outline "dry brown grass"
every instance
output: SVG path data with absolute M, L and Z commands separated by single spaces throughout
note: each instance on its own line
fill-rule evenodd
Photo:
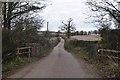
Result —
M 87 41 L 100 41 L 101 39 L 102 38 L 98 35 L 78 35 L 76 36 L 71 36 L 71 39 L 74 39 Z

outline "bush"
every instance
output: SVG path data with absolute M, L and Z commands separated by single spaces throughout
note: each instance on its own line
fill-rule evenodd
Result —
M 107 29 L 109 30 L 105 29 L 101 29 L 100 32 L 102 39 L 102 40 L 100 44 L 102 45 L 101 48 L 103 48 L 113 50 L 120 50 L 120 29 L 111 30 Z
M 51 43 L 50 38 L 42 36 L 43 35 L 38 35 L 37 30 L 35 27 L 31 26 L 30 26 L 25 29 L 24 28 L 23 26 L 19 26 L 14 29 L 12 30 L 7 30 L 3 28 L 2 33 L 3 33 L 2 36 L 2 63 L 7 63 L 13 60 L 15 60 L 16 56 L 16 49 L 20 47 L 27 47 L 29 46 L 34 47 L 34 51 L 32 55 L 33 56 L 37 56 L 42 55 L 40 54 L 44 52 L 44 51 L 49 49 L 53 47 L 54 41 L 52 41 Z M 56 44 L 56 41 L 55 42 Z
M 104 52 L 103 55 L 96 54 L 97 52 L 97 42 L 85 41 L 71 40 L 67 41 L 66 39 L 66 42 L 64 46 L 66 50 L 71 51 L 69 52 L 73 53 L 79 57 L 83 58 L 83 59 L 89 63 L 91 63 L 101 72 L 102 72 L 104 77 L 113 78 L 119 78 L 120 73 L 119 66 L 118 68 L 119 63 L 120 60 L 116 60 L 116 62 L 119 62 L 117 63 L 113 62 L 115 61 L 115 58 L 114 61 L 113 60 L 108 58 L 107 56 L 113 56 L 117 57 L 119 54 L 119 53 L 117 54 L 113 53 L 113 55 L 111 51 L 111 53 L 109 52 Z
M 70 40 L 69 43 L 70 44 L 73 46 L 80 47 L 84 47 L 87 51 L 88 52 L 90 53 L 88 54 L 90 58 L 95 58 L 96 57 L 97 49 L 97 42 L 95 41 L 90 41 L 76 40 Z

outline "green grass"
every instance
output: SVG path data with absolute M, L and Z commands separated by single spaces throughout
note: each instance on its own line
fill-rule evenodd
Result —
M 32 64 L 32 63 L 37 61 L 44 57 L 48 56 L 53 49 L 58 43 L 60 41 L 58 37 L 57 41 L 54 41 L 51 46 L 50 48 L 46 48 L 45 50 L 41 51 L 39 56 L 32 57 L 28 58 L 27 57 L 25 58 L 15 59 L 11 61 L 8 63 L 6 63 L 2 64 L 2 70 L 3 78 L 5 78 L 14 73 L 14 71 L 16 71 L 30 64 Z
M 64 48 L 69 52 L 81 58 L 82 59 L 84 59 L 87 63 L 91 64 L 95 67 L 97 71 L 101 73 L 103 77 L 105 77 L 109 78 L 114 77 L 120 75 L 120 73 L 119 72 L 113 64 L 114 63 L 110 63 L 112 62 L 107 60 L 108 59 L 103 59 L 98 56 L 97 56 L 94 58 L 90 58 L 89 51 L 88 53 L 85 47 L 79 47 L 71 45 L 66 39 L 65 42 Z
M 6 72 L 15 68 L 23 66 L 28 64 L 36 60 L 38 58 L 34 57 L 30 57 L 32 58 L 25 58 L 17 59 L 8 63 L 2 65 L 2 71 L 5 72 Z
M 44 57 L 48 56 L 54 47 L 55 46 L 59 43 L 57 41 L 55 44 L 54 43 L 52 47 L 48 49 L 43 51 L 44 52 L 41 52 L 39 56 L 27 58 L 26 56 L 26 58 L 22 58 L 13 60 L 12 61 L 8 63 L 2 64 L 2 72 L 5 73 L 6 73 L 14 69 L 22 67 L 29 64 L 42 58 L 43 57 Z
M 24 58 L 16 59 L 8 63 L 4 64 L 2 64 L 2 70 L 3 72 L 7 72 L 13 69 L 21 67 L 29 64 L 42 58 L 43 57 L 45 57 L 49 55 L 49 54 L 52 50 L 52 48 L 50 48 L 50 49 L 45 51 L 41 53 L 42 54 L 36 57 Z
M 87 60 L 88 59 L 89 59 L 87 54 L 89 53 L 84 49 L 86 48 L 82 47 L 78 47 L 70 45 L 66 40 L 64 47 L 68 52 L 72 52 L 71 53 L 76 55 L 82 58 Z

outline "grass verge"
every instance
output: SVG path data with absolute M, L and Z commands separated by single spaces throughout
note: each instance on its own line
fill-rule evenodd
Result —
M 100 73 L 101 76 L 107 78 L 105 77 L 110 78 L 116 78 L 117 77 L 118 78 L 120 73 L 118 71 L 111 61 L 106 60 L 108 59 L 103 59 L 98 56 L 97 56 L 93 58 L 90 57 L 89 53 L 86 49 L 85 47 L 81 47 L 75 46 L 70 44 L 68 40 L 65 40 L 64 48 L 69 52 L 77 56 L 77 57 L 81 57 L 79 58 L 83 59 L 88 63 L 93 65 L 94 68 L 95 66 L 96 71 Z
M 16 59 L 8 63 L 4 64 L 2 64 L 2 70 L 3 78 L 5 78 L 17 71 L 17 70 L 22 68 L 30 64 L 32 64 L 32 63 L 37 61 L 44 57 L 48 56 L 53 49 L 58 43 L 60 41 L 58 41 L 52 45 L 53 46 L 48 49 L 43 51 L 45 52 L 41 52 L 41 54 L 39 56 L 27 58 L 26 57 L 24 58 Z
M 42 52 L 42 55 L 35 57 L 25 58 L 27 57 L 23 58 L 17 59 L 5 64 L 2 64 L 2 70 L 3 72 L 7 72 L 15 68 L 16 68 L 27 65 L 31 63 L 40 59 L 40 58 L 48 56 L 50 52 L 52 49 L 51 49 L 47 51 L 46 50 L 43 54 Z
M 35 57 L 25 58 L 17 59 L 8 63 L 4 64 L 2 64 L 2 72 L 3 76 L 1 77 L 5 78 L 12 74 L 13 74 L 20 69 L 25 67 L 26 66 L 35 62 L 43 58 L 44 57 L 48 56 L 52 50 L 52 48 L 44 52 L 43 53 L 42 55 Z

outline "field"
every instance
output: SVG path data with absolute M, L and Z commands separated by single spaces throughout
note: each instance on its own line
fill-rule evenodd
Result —
M 71 39 L 81 40 L 86 41 L 100 41 L 101 39 L 102 38 L 98 35 L 80 35 L 78 36 L 71 36 Z

